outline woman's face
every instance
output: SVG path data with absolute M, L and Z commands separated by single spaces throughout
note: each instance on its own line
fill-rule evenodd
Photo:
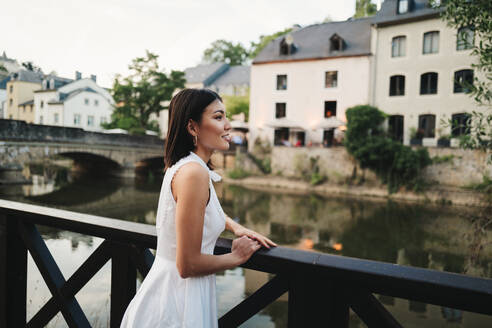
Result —
M 197 148 L 202 147 L 209 151 L 218 150 L 228 150 L 231 139 L 231 135 L 229 134 L 231 127 L 225 113 L 225 107 L 221 101 L 216 100 L 209 104 L 206 108 L 202 115 L 202 118 L 197 130 Z

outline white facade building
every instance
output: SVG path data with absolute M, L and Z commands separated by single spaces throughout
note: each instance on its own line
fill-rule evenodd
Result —
M 6 109 L 6 104 L 7 94 L 6 90 L 2 89 L 0 89 L 0 119 L 4 119 L 6 117 L 5 113 Z
M 45 89 L 35 92 L 34 100 L 35 112 L 35 124 L 55 125 L 69 127 L 77 127 L 91 131 L 102 131 L 101 123 L 106 123 L 110 121 L 110 117 L 113 110 L 114 101 L 108 91 L 97 85 L 93 79 L 80 79 L 64 85 L 57 89 Z
M 250 127 L 250 148 L 258 137 L 275 145 L 288 144 L 301 146 L 309 143 L 330 145 L 336 140 L 337 131 L 346 123 L 345 110 L 351 106 L 369 103 L 370 59 L 370 19 L 361 19 L 312 25 L 292 32 L 288 36 L 274 40 L 254 59 L 251 71 L 250 107 L 249 123 Z
M 441 136 L 452 134 L 456 136 L 464 133 L 463 129 L 455 129 L 451 132 L 451 127 L 441 124 L 449 121 L 462 122 L 466 114 L 478 109 L 474 101 L 455 80 L 473 80 L 473 72 L 471 66 L 475 58 L 471 56 L 471 46 L 473 42 L 473 34 L 460 33 L 446 26 L 446 22 L 439 18 L 439 11 L 429 8 L 427 0 L 411 1 L 386 0 L 375 19 L 372 34 L 372 51 L 375 55 L 371 83 L 374 88 L 371 93 L 371 103 L 387 114 L 391 115 L 388 121 L 390 134 L 409 145 L 412 130 L 423 134 L 423 144 L 430 146 L 436 145 L 437 139 Z

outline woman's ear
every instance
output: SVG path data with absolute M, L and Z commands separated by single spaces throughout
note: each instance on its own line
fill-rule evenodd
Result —
M 191 118 L 188 122 L 187 126 L 187 130 L 190 135 L 194 136 L 198 136 L 198 127 L 196 123 Z

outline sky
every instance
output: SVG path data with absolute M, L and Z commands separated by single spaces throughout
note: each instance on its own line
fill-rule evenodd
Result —
M 29 61 L 42 68 L 45 74 L 54 71 L 60 76 L 73 79 L 77 70 L 85 77 L 95 74 L 100 85 L 104 87 L 111 87 L 115 74 L 128 75 L 128 66 L 133 58 L 145 55 L 145 49 L 158 54 L 160 67 L 165 71 L 180 70 L 199 64 L 204 50 L 215 40 L 222 39 L 238 42 L 249 47 L 251 41 L 258 41 L 259 36 L 273 33 L 296 24 L 304 26 L 320 22 L 328 16 L 333 20 L 345 20 L 355 13 L 355 0 L 137 0 L 21 0 L 2 2 L 0 20 L 4 28 L 0 36 L 0 55 L 4 50 L 8 57 L 17 59 L 19 63 Z

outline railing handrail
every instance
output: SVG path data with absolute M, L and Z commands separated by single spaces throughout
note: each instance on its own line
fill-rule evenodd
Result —
M 298 250 L 285 247 L 277 247 L 270 250 L 259 250 L 243 267 L 270 273 L 279 273 L 298 274 L 305 279 L 310 279 L 306 274 L 321 275 L 328 278 L 352 282 L 354 289 L 363 288 L 376 293 L 486 314 L 492 315 L 492 279 L 474 277 L 453 273 L 342 256 Z M 151 225 L 120 220 L 34 205 L 4 200 L 0 200 L 0 213 L 10 217 L 18 217 L 36 224 L 40 224 L 80 233 L 155 249 L 157 244 L 156 228 Z M 215 253 L 220 254 L 230 252 L 232 240 L 219 238 L 215 248 Z

